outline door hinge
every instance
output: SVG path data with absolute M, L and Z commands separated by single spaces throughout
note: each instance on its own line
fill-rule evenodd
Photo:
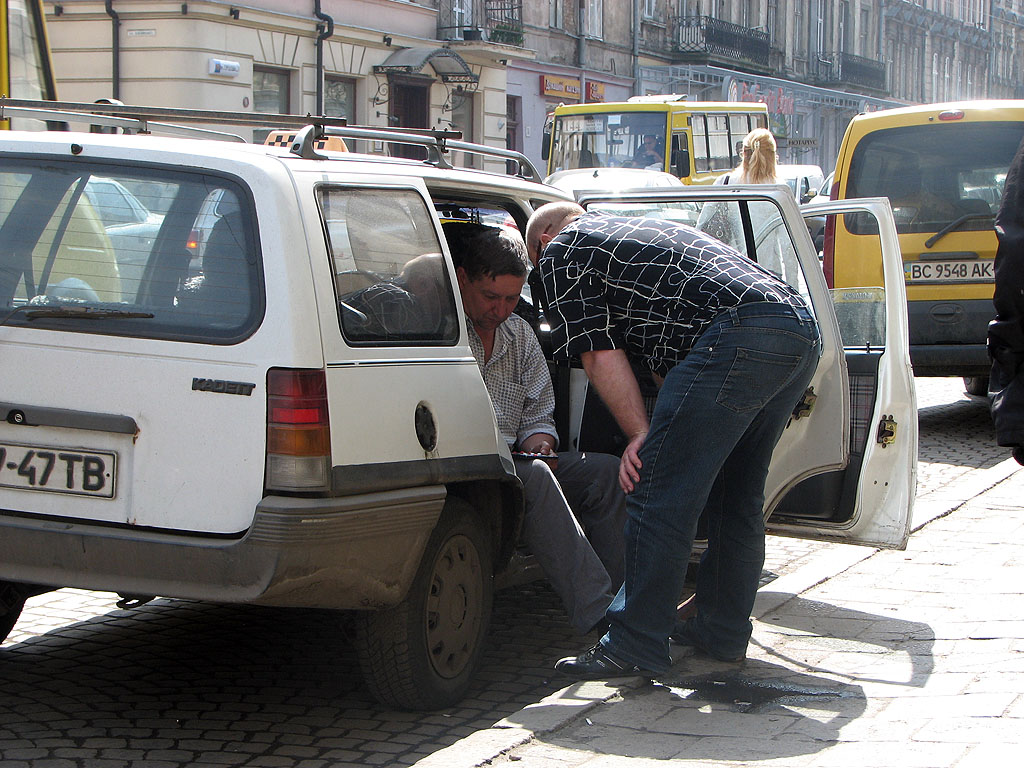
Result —
M 897 423 L 892 415 L 883 417 L 879 424 L 876 441 L 884 447 L 895 442 Z
M 813 409 L 817 398 L 813 387 L 808 387 L 793 410 L 792 415 L 793 420 L 809 416 Z

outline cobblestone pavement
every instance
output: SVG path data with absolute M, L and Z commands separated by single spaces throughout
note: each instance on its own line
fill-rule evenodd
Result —
M 345 616 L 325 611 L 303 611 L 159 600 L 129 611 L 116 608 L 116 595 L 67 589 L 34 598 L 0 651 L 0 766 L 43 768 L 177 768 L 181 766 L 261 766 L 283 768 L 360 765 L 405 766 L 548 695 L 565 683 L 549 677 L 551 659 L 577 651 L 582 641 L 572 633 L 552 592 L 540 583 L 498 593 L 485 663 L 478 685 L 457 708 L 429 714 L 385 711 L 364 692 L 349 639 L 350 629 Z M 994 445 L 986 401 L 964 395 L 959 379 L 918 379 L 920 426 L 919 493 L 934 490 L 974 469 L 992 467 L 1010 454 Z M 793 570 L 825 545 L 769 536 L 764 582 Z

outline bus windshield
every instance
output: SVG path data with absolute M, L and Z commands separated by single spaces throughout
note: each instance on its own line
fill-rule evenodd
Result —
M 668 127 L 668 112 L 664 110 L 654 111 L 632 111 L 556 115 L 554 119 L 552 154 L 550 165 L 551 172 L 580 168 L 603 167 L 622 167 L 664 169 L 665 139 Z

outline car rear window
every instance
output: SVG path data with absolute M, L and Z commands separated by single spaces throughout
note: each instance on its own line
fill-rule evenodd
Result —
M 8 158 L 0 170 L 0 314 L 6 323 L 98 333 L 230 344 L 247 336 L 262 315 L 262 294 L 254 213 L 242 186 L 233 180 L 202 173 L 184 173 L 176 170 Z
M 991 230 L 1001 197 L 1007 169 L 1024 134 L 1024 124 L 1013 122 L 956 122 L 894 128 L 872 132 L 859 141 L 852 157 L 845 197 L 889 197 L 899 233 L 933 233 L 966 216 L 956 227 L 960 231 Z M 869 217 L 846 216 L 847 227 L 855 234 L 873 233 L 874 220 Z

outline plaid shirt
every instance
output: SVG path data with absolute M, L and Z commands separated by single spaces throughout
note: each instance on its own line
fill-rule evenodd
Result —
M 555 356 L 569 359 L 591 350 L 623 349 L 662 377 L 684 358 L 696 340 L 722 310 L 751 302 L 774 302 L 799 307 L 806 306 L 799 293 L 765 269 L 727 245 L 691 227 L 664 220 L 586 213 L 564 228 L 545 248 L 539 266 L 548 302 Z
M 533 434 L 542 433 L 550 435 L 558 442 L 553 415 L 555 402 L 552 383 L 546 360 L 533 330 L 525 320 L 514 314 L 497 328 L 491 358 L 485 364 L 483 343 L 470 322 L 468 335 L 471 349 L 476 359 L 492 402 L 499 430 L 510 446 L 514 447 Z

